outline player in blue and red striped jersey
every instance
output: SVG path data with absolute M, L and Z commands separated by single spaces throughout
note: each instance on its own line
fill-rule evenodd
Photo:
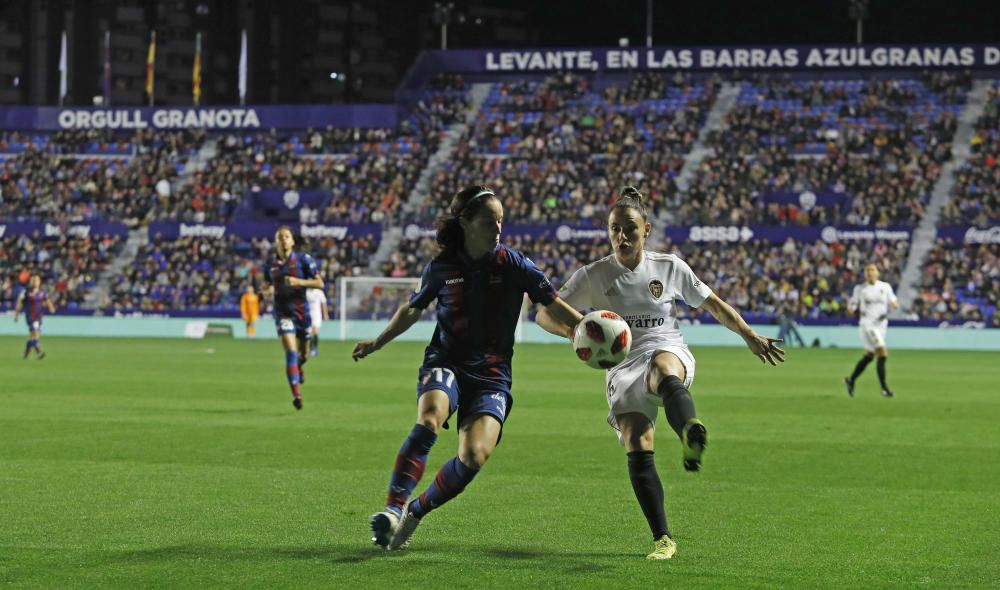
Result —
M 14 317 L 15 323 L 23 308 L 29 331 L 29 338 L 25 347 L 23 359 L 27 359 L 32 349 L 34 349 L 39 360 L 46 356 L 40 347 L 41 328 L 43 317 L 43 307 L 47 308 L 50 314 L 56 312 L 55 306 L 48 298 L 45 292 L 41 290 L 41 277 L 37 275 L 32 275 L 29 280 L 29 287 L 21 293 L 15 308 Z
M 396 312 L 383 332 L 376 339 L 357 342 L 352 355 L 356 361 L 379 349 L 412 326 L 431 302 L 437 300 L 437 325 L 417 377 L 418 420 L 397 455 L 391 475 L 386 508 L 369 519 L 375 543 L 388 550 L 406 549 L 421 518 L 462 492 L 481 469 L 499 442 L 503 426 L 513 403 L 511 391 L 514 334 L 525 293 L 567 324 L 576 325 L 582 315 L 562 301 L 542 272 L 522 253 L 499 243 L 504 211 L 498 197 L 484 186 L 471 186 L 456 194 L 445 217 L 439 219 L 436 240 L 442 251 L 425 267 L 419 289 Z M 409 499 L 423 474 L 430 449 L 456 409 L 458 413 L 459 453 L 442 467 L 427 490 L 416 499 Z
M 285 351 L 286 365 L 286 374 L 293 398 L 293 406 L 301 411 L 303 405 L 300 386 L 303 382 L 302 366 L 308 360 L 310 316 L 305 294 L 308 288 L 323 289 L 324 285 L 316 264 L 309 254 L 294 252 L 295 240 L 290 228 L 283 226 L 277 230 L 275 237 L 275 256 L 264 276 L 270 286 L 274 304 L 273 314 L 279 338 Z

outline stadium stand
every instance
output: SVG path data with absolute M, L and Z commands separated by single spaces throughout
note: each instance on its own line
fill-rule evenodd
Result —
M 664 251 L 675 252 L 686 261 L 705 283 L 711 286 L 716 293 L 739 310 L 748 320 L 771 321 L 783 306 L 795 317 L 816 319 L 831 318 L 849 318 L 847 303 L 855 286 L 863 281 L 863 267 L 869 263 L 877 264 L 881 273 L 881 279 L 896 286 L 909 246 L 907 241 L 885 241 L 855 243 L 825 242 L 807 243 L 789 239 L 783 244 L 772 244 L 758 241 L 733 244 L 696 244 L 668 245 Z M 707 317 L 706 313 L 688 310 L 689 317 Z
M 995 84 L 990 90 L 990 98 L 983 115 L 976 123 L 977 130 L 972 140 L 971 146 L 972 156 L 956 173 L 956 183 L 949 202 L 942 212 L 942 223 L 946 225 L 962 225 L 969 224 L 982 226 L 990 224 L 1000 223 L 1000 167 L 996 164 L 1000 153 L 1000 88 Z
M 739 94 L 722 127 L 707 138 L 713 153 L 698 164 L 685 191 L 675 181 L 719 94 L 721 77 L 647 73 L 632 74 L 559 74 L 496 82 L 449 158 L 429 179 L 434 189 L 406 220 L 428 225 L 458 185 L 486 182 L 504 195 L 506 223 L 601 227 L 618 187 L 627 182 L 642 186 L 652 213 L 675 225 L 914 226 L 944 163 L 951 159 L 951 140 L 971 82 L 965 73 L 806 80 L 774 76 L 738 77 Z M 130 134 L 110 131 L 7 132 L 0 136 L 0 220 L 54 222 L 121 221 L 135 228 L 152 219 L 198 223 L 256 220 L 329 224 L 400 223 L 405 202 L 449 127 L 466 119 L 472 84 L 458 75 L 437 75 L 397 128 L 270 130 L 218 133 L 145 129 Z M 781 246 L 760 242 L 665 245 L 685 257 L 704 279 L 749 315 L 767 321 L 784 308 L 803 318 L 845 318 L 845 302 L 864 262 L 874 258 L 894 286 L 909 248 L 905 241 L 856 244 L 788 241 Z M 242 286 L 257 279 L 271 246 L 264 240 L 193 238 L 167 240 L 154 236 L 128 268 L 114 278 L 109 296 L 98 304 L 111 309 L 236 311 Z M 941 239 L 929 258 L 916 311 L 923 318 L 996 322 L 996 247 L 953 244 Z M 50 283 L 59 274 L 59 306 L 79 307 L 109 258 L 121 250 L 121 239 L 48 239 L 27 250 L 25 237 L 4 237 L 3 306 L 11 306 L 24 266 L 77 252 L 71 266 L 45 266 Z M 941 217 L 942 225 L 997 223 L 1000 87 L 994 86 L 972 144 L 973 157 L 958 168 L 955 190 Z M 611 253 L 605 241 L 547 241 L 527 235 L 504 235 L 506 242 L 528 253 L 557 286 L 578 266 Z M 367 275 L 378 244 L 372 238 L 317 241 L 312 250 L 322 262 L 332 308 L 336 305 L 336 277 Z M 434 250 L 432 238 L 405 239 L 379 263 L 380 275 L 417 277 Z M 273 213 L 260 205 L 254 196 L 270 191 L 321 192 L 320 206 Z M 810 204 L 769 199 L 769 193 L 830 193 L 844 198 Z M 215 155 L 193 172 L 186 165 L 210 142 Z M 372 299 L 371 310 L 389 305 Z
M 1000 314 L 996 311 L 1000 298 L 1000 244 L 961 244 L 945 239 L 938 239 L 931 250 L 921 280 L 920 294 L 914 305 L 914 312 L 923 318 L 945 321 L 962 320 L 982 323 L 994 327 L 1000 327 Z
M 222 312 L 236 315 L 239 310 L 239 298 L 248 283 L 260 289 L 265 283 L 264 274 L 272 257 L 272 239 L 244 239 L 231 235 L 223 238 L 183 238 L 168 241 L 155 235 L 150 244 L 141 248 L 132 267 L 114 278 L 109 300 L 104 304 L 116 310 L 167 311 L 185 310 Z M 356 276 L 366 274 L 370 259 L 377 245 L 372 235 L 362 238 L 340 241 L 329 238 L 318 240 L 304 247 L 303 251 L 311 253 L 320 265 L 332 316 L 336 311 L 337 279 L 342 276 Z
M 680 224 L 774 224 L 819 225 L 841 223 L 853 225 L 914 225 L 921 216 L 943 163 L 950 159 L 952 137 L 971 82 L 970 76 L 935 73 L 920 78 L 801 80 L 758 76 L 742 82 L 736 108 L 727 115 L 727 126 L 709 140 L 716 153 L 702 163 L 674 218 Z M 846 195 L 846 201 L 834 204 L 810 204 L 774 202 L 762 197 L 769 191 L 806 192 L 827 191 Z
M 13 309 L 21 292 L 26 288 L 31 274 L 36 273 L 42 277 L 42 287 L 59 310 L 73 310 L 80 309 L 98 277 L 121 250 L 122 239 L 114 236 L 72 237 L 49 237 L 22 235 L 11 235 L 0 238 L 0 312 Z
M 496 84 L 451 160 L 433 179 L 432 186 L 451 187 L 484 182 L 504 192 L 507 217 L 520 223 L 601 223 L 609 203 L 623 179 L 643 186 L 654 212 L 676 189 L 673 180 L 683 164 L 683 157 L 695 140 L 716 95 L 719 81 L 713 77 L 696 80 L 689 76 L 645 73 L 627 77 L 618 76 L 594 80 L 574 74 L 551 75 L 540 80 Z M 431 195 L 418 208 L 413 220 L 428 222 L 439 213 L 441 195 Z

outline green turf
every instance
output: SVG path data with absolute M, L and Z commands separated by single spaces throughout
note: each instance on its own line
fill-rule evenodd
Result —
M 162 587 L 530 588 L 539 587 L 655 588 L 996 587 L 1000 584 L 1000 426 L 1000 364 L 995 353 L 895 351 L 888 368 L 897 399 L 880 398 L 873 365 L 859 382 L 856 400 L 847 399 L 840 381 L 856 360 L 857 350 L 794 350 L 783 368 L 761 367 L 746 350 L 699 348 L 695 399 L 711 432 L 704 472 L 684 473 L 678 444 L 667 427 L 658 434 L 657 464 L 666 486 L 668 514 L 680 551 L 669 563 L 644 560 L 652 544 L 628 481 L 624 454 L 607 425 L 601 374 L 575 361 L 567 347 L 520 345 L 515 366 L 515 407 L 498 451 L 465 494 L 425 519 L 408 553 L 384 554 L 368 543 L 367 516 L 382 506 L 390 466 L 415 417 L 414 382 L 421 346 L 396 343 L 359 364 L 350 363 L 348 345 L 324 341 L 321 356 L 307 365 L 306 409 L 292 410 L 278 342 L 139 340 L 46 338 L 48 359 L 21 361 L 22 338 L 0 338 L 0 438 L 0 587 Z M 431 453 L 427 480 L 457 450 L 457 437 L 448 430 Z

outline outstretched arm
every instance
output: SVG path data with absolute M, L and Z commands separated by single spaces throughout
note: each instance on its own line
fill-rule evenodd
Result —
M 323 279 L 318 276 L 313 278 L 308 279 L 293 277 L 285 277 L 286 284 L 290 287 L 299 287 L 308 289 L 312 288 L 319 289 L 323 289 L 324 287 Z
M 713 293 L 699 306 L 713 315 L 718 321 L 729 329 L 743 338 L 751 352 L 760 359 L 762 363 L 768 362 L 772 365 L 776 365 L 775 359 L 780 362 L 784 362 L 784 351 L 775 344 L 783 342 L 782 339 L 769 338 L 757 334 L 730 305 Z
M 536 315 L 536 323 L 541 327 L 550 333 L 568 338 L 572 341 L 574 331 L 582 316 L 578 311 L 568 304 L 561 298 L 557 298 L 553 303 L 540 309 Z
M 56 312 L 56 308 L 52 301 L 50 299 L 46 299 L 45 303 L 47 308 L 51 314 L 57 313 Z
M 403 303 L 397 310 L 387 326 L 379 336 L 373 340 L 362 340 L 357 343 L 352 354 L 353 361 L 357 361 L 376 351 L 395 338 L 409 329 L 422 315 L 423 309 L 410 307 L 409 303 Z

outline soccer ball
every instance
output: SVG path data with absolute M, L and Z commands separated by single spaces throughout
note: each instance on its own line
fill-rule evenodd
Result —
M 617 365 L 626 358 L 630 350 L 632 339 L 628 324 L 614 312 L 602 310 L 597 310 L 585 315 L 575 329 L 573 340 L 573 346 L 578 357 L 589 366 L 596 369 L 609 369 Z

